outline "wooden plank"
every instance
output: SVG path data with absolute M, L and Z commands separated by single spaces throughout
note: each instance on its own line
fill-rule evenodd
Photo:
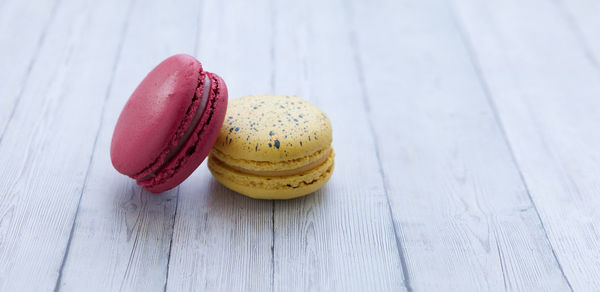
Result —
M 409 286 L 416 290 L 480 291 L 485 290 L 568 290 L 569 286 L 558 265 L 537 214 L 517 169 L 459 32 L 447 1 L 379 1 L 375 4 L 353 1 L 352 10 L 353 26 L 356 31 L 359 69 L 363 68 L 361 84 L 367 99 L 383 170 L 397 231 L 406 259 Z
M 362 98 L 352 50 L 349 46 L 350 36 L 342 1 L 297 1 L 293 2 L 277 2 L 274 12 L 275 41 L 274 55 L 275 61 L 274 84 L 276 93 L 302 96 L 323 109 L 329 115 L 333 128 L 333 145 L 336 152 L 336 168 L 330 181 L 324 188 L 306 197 L 275 203 L 274 232 L 274 291 L 301 291 L 320 290 L 343 291 L 395 291 L 404 290 L 403 273 L 384 187 Z
M 87 181 L 82 197 L 61 279 L 60 289 L 69 291 L 92 290 L 97 291 L 130 290 L 163 291 L 166 283 L 167 267 L 177 199 L 177 189 L 156 196 L 143 190 L 132 180 L 117 173 L 111 165 L 109 152 L 113 129 L 119 114 L 128 97 L 145 75 L 164 58 L 177 53 L 192 53 L 196 42 L 198 11 L 200 3 L 196 1 L 179 0 L 170 2 L 158 1 L 137 1 L 133 9 L 118 62 L 114 69 L 115 75 L 107 100 L 106 108 Z
M 476 1 L 456 1 L 458 12 L 482 72 L 531 195 L 536 205 L 558 259 L 574 290 L 588 291 L 600 289 L 600 237 L 597 232 L 600 228 L 600 216 L 597 210 L 600 203 L 598 178 L 600 174 L 600 135 L 597 129 L 600 124 L 600 73 L 583 44 L 559 6 L 543 1 L 490 1 L 485 6 Z
M 28 82 L 33 82 L 30 78 L 31 70 L 34 65 L 51 23 L 55 18 L 59 1 L 43 1 L 39 3 L 28 1 L 5 1 L 0 3 L 0 49 L 0 67 L 8 70 L 0 70 L 0 143 L 6 128 L 12 118 Z
M 226 189 L 215 180 L 203 163 L 189 179 L 181 185 L 169 266 L 167 290 L 174 291 L 206 290 L 211 291 L 271 291 L 272 284 L 272 202 L 247 198 Z M 204 2 L 200 12 L 198 57 L 206 69 L 223 77 L 228 86 L 230 99 L 246 95 L 269 92 L 271 87 L 271 23 L 269 1 L 224 1 L 212 0 Z
M 122 1 L 66 1 L 56 11 L 55 20 L 51 22 L 32 67 L 18 107 L 0 145 L 0 193 L 2 197 L 0 204 L 0 291 L 37 291 L 54 289 L 89 165 L 95 137 L 100 121 L 101 111 L 110 81 L 114 64 L 127 14 Z

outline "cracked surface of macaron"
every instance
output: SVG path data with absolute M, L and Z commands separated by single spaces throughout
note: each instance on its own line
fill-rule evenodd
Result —
M 137 87 L 122 110 L 114 130 L 111 145 L 111 161 L 116 170 L 136 180 L 137 184 L 154 193 L 159 193 L 175 187 L 185 180 L 201 163 L 206 157 L 217 137 L 225 116 L 227 104 L 227 89 L 224 81 L 216 74 L 204 71 L 199 61 L 189 55 L 179 54 L 166 59 L 152 70 Z
M 329 179 L 334 169 L 334 152 L 332 146 L 332 128 L 328 117 L 317 107 L 299 97 L 278 95 L 255 95 L 232 100 L 229 104 L 226 116 L 218 138 L 209 156 L 208 166 L 214 177 L 228 188 L 250 197 L 264 199 L 287 199 L 306 195 L 320 189 Z

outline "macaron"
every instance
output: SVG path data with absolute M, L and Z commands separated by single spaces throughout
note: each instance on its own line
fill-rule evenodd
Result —
M 130 97 L 120 114 L 113 133 L 110 152 L 112 164 L 116 170 L 136 180 L 137 184 L 154 193 L 160 193 L 175 187 L 185 180 L 205 159 L 218 136 L 226 113 L 228 94 L 225 82 L 218 75 L 203 70 L 201 63 L 192 56 L 181 54 L 169 57 L 153 69 L 143 80 Z
M 239 193 L 256 199 L 288 199 L 303 196 L 316 191 L 325 185 L 331 176 L 334 168 L 334 152 L 332 146 L 332 127 L 327 115 L 314 105 L 298 97 L 278 95 L 253 95 L 230 101 L 225 120 L 215 144 L 209 155 L 208 168 L 216 179 L 226 187 Z

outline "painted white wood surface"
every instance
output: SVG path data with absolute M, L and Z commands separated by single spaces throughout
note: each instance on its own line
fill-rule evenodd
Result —
M 554 2 L 557 6 L 558 13 L 559 13 L 564 17 L 571 32 L 576 38 L 589 60 L 589 63 L 600 70 L 600 37 L 597 36 L 600 34 L 600 1 L 588 0 L 569 1 L 561 0 L 555 0 Z
M 217 290 L 288 291 L 510 290 L 591 291 L 600 289 L 598 231 L 600 122 L 600 35 L 598 3 L 589 0 L 519 1 L 428 0 L 322 1 L 233 0 L 121 1 L 34 1 L 0 0 L 0 139 L 0 291 L 161 291 Z M 139 81 L 159 61 L 179 51 L 198 56 L 207 70 L 220 74 L 228 83 L 230 98 L 259 93 L 293 94 L 305 97 L 327 112 L 333 123 L 336 169 L 329 185 L 309 197 L 279 202 L 252 200 L 225 189 L 212 178 L 204 163 L 182 186 L 155 197 L 112 169 L 108 153 L 112 130 L 122 106 Z
M 532 198 L 536 205 L 558 259 L 573 288 L 582 291 L 597 290 L 600 285 L 600 238 L 597 231 L 600 227 L 600 215 L 597 210 L 600 205 L 600 151 L 600 133 L 597 129 L 600 124 L 600 70 L 591 60 L 589 53 L 579 34 L 574 33 L 572 23 L 566 18 L 562 7 L 546 1 L 489 1 L 487 7 L 476 1 L 456 1 L 460 17 L 489 90 Z
M 50 24 L 56 16 L 58 1 L 44 1 L 37 3 L 30 1 L 21 1 L 5 0 L 0 3 L 0 44 L 2 44 L 2 53 L 0 57 L 0 63 L 5 68 L 11 70 L 0 70 L 0 142 L 2 138 L 10 119 L 13 118 L 18 104 L 22 99 L 25 90 L 29 83 L 34 81 L 30 78 L 33 67 L 36 63 L 43 43 L 46 38 Z
M 357 37 L 359 62 L 364 69 L 362 81 L 375 133 L 383 171 L 396 225 L 407 265 L 409 286 L 417 290 L 527 290 L 568 289 L 568 285 L 559 268 L 536 212 L 528 196 L 517 169 L 456 26 L 453 13 L 446 1 L 380 1 L 378 8 L 359 1 L 353 1 L 353 16 Z M 389 34 L 403 36 L 390 43 Z

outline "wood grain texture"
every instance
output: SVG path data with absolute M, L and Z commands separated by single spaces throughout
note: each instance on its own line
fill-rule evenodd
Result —
M 275 32 L 274 48 L 275 72 L 274 87 L 276 93 L 302 96 L 323 109 L 329 116 L 333 127 L 336 168 L 331 179 L 325 187 L 311 195 L 293 200 L 275 202 L 274 233 L 274 291 L 400 291 L 405 289 L 400 259 L 374 145 L 362 99 L 350 41 L 350 32 L 342 1 L 297 1 L 293 3 L 277 1 L 273 11 Z
M 456 1 L 457 10 L 471 43 L 482 72 L 529 190 L 538 210 L 560 263 L 574 290 L 586 291 L 597 290 L 600 286 L 600 238 L 597 232 L 600 228 L 598 208 L 600 204 L 598 175 L 600 171 L 600 133 L 596 129 L 600 123 L 600 72 L 581 41 L 580 36 L 574 33 L 560 6 L 544 1 L 511 1 L 491 1 L 485 6 L 475 1 Z
M 0 71 L 0 143 L 8 125 L 13 117 L 17 107 L 28 84 L 33 81 L 30 76 L 51 23 L 55 20 L 56 11 L 60 1 L 44 1 L 37 3 L 29 1 L 6 0 L 0 3 L 0 48 L 0 67 L 5 69 Z
M 147 73 L 162 60 L 176 53 L 194 53 L 198 2 L 181 0 L 177 1 L 138 1 L 134 3 L 126 26 L 121 33 L 124 39 L 113 68 L 113 79 L 106 97 L 105 113 L 98 135 L 94 156 L 81 200 L 59 286 L 60 290 L 77 291 L 84 287 L 91 291 L 139 290 L 148 291 L 163 291 L 166 283 L 167 268 L 177 199 L 177 188 L 160 195 L 152 195 L 136 185 L 134 181 L 117 173 L 111 164 L 109 152 L 113 129 L 121 109 L 137 85 Z M 190 9 L 181 10 L 184 6 Z
M 352 0 L 352 16 L 357 36 L 358 57 L 364 76 L 364 93 L 368 103 L 397 230 L 406 259 L 409 286 L 416 290 L 569 290 L 568 284 L 561 272 L 534 207 L 528 196 L 501 131 L 458 31 L 450 8 L 445 1 L 379 1 L 377 6 Z
M 57 9 L 35 58 L 17 108 L 0 145 L 0 193 L 2 197 L 0 205 L 0 291 L 45 291 L 53 289 L 57 280 L 92 153 L 93 146 L 101 115 L 97 108 L 101 108 L 110 82 L 114 60 L 122 37 L 121 32 L 127 16 L 117 1 L 64 1 Z M 109 10 L 111 14 L 111 20 L 104 17 Z
M 268 291 L 272 289 L 272 202 L 247 198 L 225 188 L 212 177 L 204 162 L 189 179 L 181 185 L 169 265 L 167 291 Z M 271 92 L 271 21 L 269 1 L 227 1 L 211 0 L 204 1 L 199 13 L 199 36 L 198 56 L 206 70 L 217 73 L 226 80 L 230 99 L 252 94 Z

